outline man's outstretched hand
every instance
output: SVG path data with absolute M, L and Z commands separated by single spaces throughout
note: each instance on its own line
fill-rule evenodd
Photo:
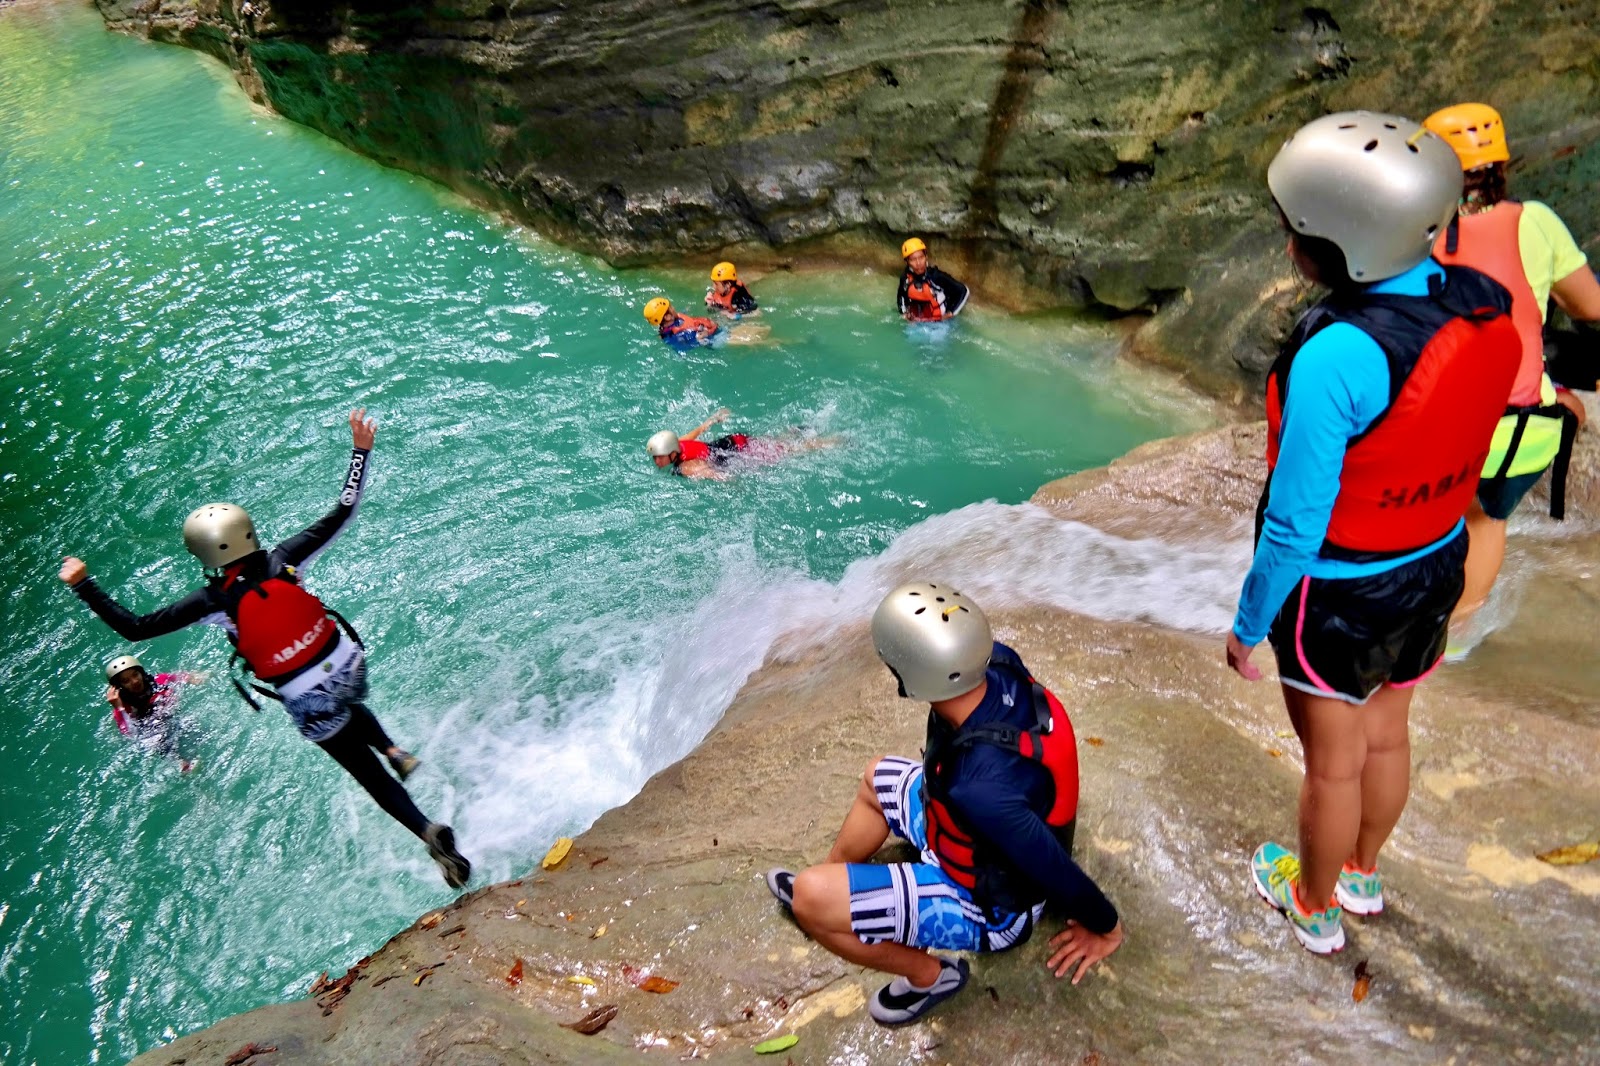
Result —
M 367 418 L 365 408 L 357 408 L 350 413 L 349 422 L 352 433 L 353 445 L 356 449 L 365 450 L 370 450 L 374 444 L 376 428 L 375 420 Z
M 88 577 L 87 565 L 80 559 L 73 557 L 65 557 L 58 576 L 62 581 L 70 586 L 75 586 Z
M 1123 943 L 1124 931 L 1120 922 L 1107 934 L 1094 934 L 1074 920 L 1069 920 L 1064 930 L 1051 938 L 1050 944 L 1055 950 L 1047 962 L 1047 967 L 1051 969 L 1057 978 L 1065 977 L 1076 965 L 1076 971 L 1072 977 L 1072 984 L 1077 985 L 1090 968 L 1113 953 Z

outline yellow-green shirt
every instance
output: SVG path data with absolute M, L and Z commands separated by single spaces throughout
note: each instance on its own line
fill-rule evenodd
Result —
M 1577 245 L 1569 230 L 1551 208 L 1537 201 L 1525 201 L 1518 227 L 1519 252 L 1526 278 L 1533 291 L 1543 320 L 1546 314 L 1550 292 L 1554 284 L 1587 265 L 1587 256 Z

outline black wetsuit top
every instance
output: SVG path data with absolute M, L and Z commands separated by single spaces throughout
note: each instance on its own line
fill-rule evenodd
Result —
M 897 302 L 899 313 L 904 316 L 912 313 L 912 302 L 907 294 L 913 280 L 926 282 L 936 296 L 943 318 L 950 318 L 959 314 L 968 299 L 969 292 L 966 286 L 935 266 L 930 265 L 921 277 L 915 278 L 909 266 L 903 272 L 898 291 Z

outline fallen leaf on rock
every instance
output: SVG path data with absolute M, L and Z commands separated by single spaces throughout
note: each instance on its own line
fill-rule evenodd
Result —
M 592 1035 L 604 1029 L 618 1014 L 618 1007 L 614 1005 L 603 1005 L 591 1011 L 576 1022 L 570 1023 L 560 1023 L 563 1028 L 567 1028 L 583 1035 Z
M 541 868 L 548 870 L 555 869 L 566 859 L 573 845 L 573 841 L 569 838 L 562 837 L 555 842 L 541 861 Z
M 596 987 L 596 982 L 591 978 L 579 975 L 569 975 L 566 980 L 570 983 L 592 987 Z
M 229 1055 L 224 1061 L 224 1066 L 239 1066 L 252 1056 L 273 1053 L 279 1049 L 274 1045 L 263 1045 L 252 1042 L 241 1047 Z
M 423 929 L 433 929 L 442 921 L 443 911 L 438 911 L 423 917 L 419 922 L 419 927 Z
M 1297 734 L 1292 730 L 1280 730 L 1275 732 L 1275 736 L 1282 739 L 1290 739 L 1295 738 Z
M 526 898 L 516 901 L 515 907 L 520 907 L 524 906 L 527 902 Z
M 591 939 L 597 939 L 604 936 L 607 932 L 608 926 L 607 924 L 601 924 L 591 935 Z
M 316 996 L 326 991 L 332 987 L 332 982 L 329 981 L 327 971 L 323 971 L 308 990 L 308 996 Z
M 609 856 L 603 856 L 591 861 L 589 865 L 592 870 L 599 865 L 608 861 Z
M 453 927 L 438 934 L 440 938 L 451 936 L 465 931 L 467 927 L 464 924 Z
M 1370 990 L 1371 976 L 1368 966 L 1368 960 L 1363 959 L 1356 965 L 1354 973 L 1355 980 L 1352 992 L 1352 1001 L 1360 1004 L 1368 995 Z
M 799 1041 L 799 1035 L 791 1033 L 756 1044 L 753 1049 L 758 1054 L 772 1054 L 784 1051 L 796 1045 Z
M 432 976 L 433 971 L 431 969 L 423 972 L 417 975 L 413 982 L 413 986 L 420 986 L 428 977 Z
M 1568 145 L 1560 148 L 1552 153 L 1552 159 L 1559 159 L 1568 157 L 1576 153 L 1576 145 Z
M 1085 738 L 1085 742 L 1092 747 L 1102 747 L 1105 743 L 1103 739 L 1099 737 L 1091 736 Z
M 1281 750 L 1274 748 L 1270 748 L 1265 750 L 1269 756 L 1276 758 L 1281 757 L 1283 753 Z
M 992 986 L 986 986 L 986 990 L 994 1003 L 998 1004 L 1000 1002 L 1000 998 L 996 989 Z
M 659 994 L 669 993 L 679 987 L 679 982 L 655 976 L 648 976 L 638 983 L 637 987 L 643 991 Z
M 373 987 L 378 987 L 397 978 L 404 976 L 404 974 L 396 973 L 379 978 L 373 982 Z
M 519 957 L 514 963 L 509 972 L 506 981 L 512 988 L 520 985 L 523 979 L 523 962 Z
M 1560 848 L 1537 855 L 1537 859 L 1552 865 L 1580 865 L 1600 859 L 1600 841 L 1581 843 Z

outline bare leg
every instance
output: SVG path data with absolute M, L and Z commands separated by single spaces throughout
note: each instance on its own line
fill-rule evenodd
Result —
M 875 758 L 867 767 L 860 781 L 856 795 L 825 862 L 831 864 L 867 861 L 884 845 L 889 833 L 888 826 L 876 794 L 872 778 L 879 761 Z M 848 913 L 845 927 L 848 930 Z
M 1451 618 L 1451 631 L 1459 633 L 1487 600 L 1503 564 L 1507 541 L 1507 522 L 1487 517 L 1475 499 L 1466 515 L 1469 544 L 1465 565 L 1465 575 L 1463 592 Z
M 795 879 L 793 912 L 797 923 L 821 946 L 849 962 L 905 977 L 918 987 L 929 987 L 939 979 L 941 968 L 940 960 L 927 952 L 892 942 L 865 944 L 850 927 L 848 871 L 840 862 L 807 868 Z
M 1354 852 L 1362 823 L 1362 788 L 1367 739 L 1363 724 L 1364 709 L 1336 699 L 1312 695 L 1284 685 L 1285 700 L 1302 743 L 1306 767 L 1299 802 L 1300 904 L 1312 912 L 1328 907 L 1342 865 Z
M 1352 861 L 1359 869 L 1370 870 L 1375 867 L 1379 851 L 1392 832 L 1405 807 L 1409 791 L 1410 761 L 1408 711 L 1415 689 L 1384 686 L 1361 711 L 1366 739 L 1366 757 L 1361 773 L 1361 823 Z

